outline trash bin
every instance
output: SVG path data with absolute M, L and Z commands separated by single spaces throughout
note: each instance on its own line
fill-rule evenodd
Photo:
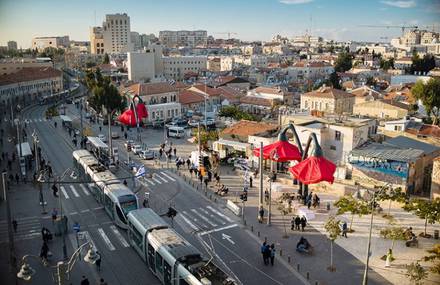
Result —
M 330 202 L 327 202 L 326 208 L 328 212 L 329 210 L 330 212 Z
M 439 239 L 439 230 L 434 230 L 434 237 L 435 239 Z

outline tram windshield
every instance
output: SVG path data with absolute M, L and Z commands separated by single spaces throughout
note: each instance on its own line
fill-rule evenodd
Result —
M 137 201 L 135 196 L 131 195 L 124 195 L 126 196 L 119 197 L 119 202 L 124 213 L 124 215 L 127 215 L 130 211 L 135 210 L 138 208 L 137 205 Z

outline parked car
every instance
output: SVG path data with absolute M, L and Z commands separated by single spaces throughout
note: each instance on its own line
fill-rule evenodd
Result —
M 150 150 L 144 150 L 140 152 L 139 156 L 143 159 L 147 160 L 151 160 L 155 158 L 155 154 L 154 151 Z
M 139 155 L 142 150 L 142 146 L 140 145 L 133 145 L 132 148 L 133 153 Z
M 188 123 L 189 126 L 194 127 L 198 127 L 199 123 L 199 121 L 195 120 L 189 120 Z
M 132 145 L 133 147 L 134 141 L 132 140 L 128 140 L 124 143 L 124 147 L 125 147 L 127 151 L 131 151 Z
M 98 134 L 98 138 L 103 142 L 106 143 L 107 141 L 106 137 L 104 137 L 106 136 L 102 134 Z
M 111 135 L 112 139 L 118 139 L 119 137 L 119 133 L 117 132 L 112 132 Z

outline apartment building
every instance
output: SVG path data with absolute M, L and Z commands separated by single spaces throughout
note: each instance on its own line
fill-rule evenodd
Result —
M 24 68 L 35 67 L 53 67 L 53 65 L 52 61 L 43 60 L 38 58 L 37 59 L 29 58 L 14 58 L 10 59 L 1 59 L 0 62 L 0 75 L 5 75 L 15 73 L 19 71 Z
M 290 67 L 287 68 L 288 75 L 294 80 L 311 80 L 313 81 L 318 79 L 322 79 L 329 78 L 330 74 L 334 72 L 334 67 L 330 63 L 322 61 L 299 61 L 294 64 Z
M 69 47 L 70 43 L 69 36 L 57 36 L 53 37 L 34 37 L 32 40 L 32 49 L 44 50 L 44 49 L 49 47 L 56 48 L 65 48 Z
M 138 52 L 127 52 L 127 59 L 128 79 L 132 81 L 139 82 L 147 82 L 163 76 L 163 67 L 162 50 L 162 46 L 158 44 L 155 44 L 150 46 L 142 51 Z
M 311 92 L 305 93 L 301 95 L 301 101 L 300 105 L 302 110 L 317 111 L 321 111 L 327 113 L 333 113 L 338 114 L 347 113 L 352 114 L 353 108 L 355 101 L 355 95 L 345 92 L 341 90 L 328 87 L 324 85 L 317 90 Z
M 207 68 L 207 56 L 168 56 L 162 58 L 163 62 L 163 66 L 164 74 L 165 78 L 169 79 L 178 80 L 183 80 L 186 74 L 194 73 L 198 73 Z
M 207 38 L 208 38 L 206 30 L 200 30 L 188 31 L 184 30 L 178 31 L 170 31 L 168 30 L 164 31 L 159 31 L 159 42 L 168 47 L 177 47 L 181 46 L 194 47 L 200 46 L 204 47 L 207 46 Z
M 102 27 L 92 27 L 90 30 L 91 52 L 92 54 L 115 53 L 123 53 L 127 52 L 132 51 L 133 47 L 132 46 L 130 24 L 130 17 L 125 13 L 121 14 L 117 13 L 118 14 L 107 14 L 105 20 L 102 25 Z
M 2 101 L 14 102 L 16 100 L 20 100 L 27 102 L 30 100 L 34 100 L 39 96 L 49 94 L 57 93 L 63 90 L 63 81 L 62 72 L 52 67 L 46 67 L 27 67 L 21 68 L 16 72 L 4 75 L 0 75 L 0 97 Z
M 15 41 L 8 41 L 7 44 L 8 50 L 17 50 L 17 42 Z

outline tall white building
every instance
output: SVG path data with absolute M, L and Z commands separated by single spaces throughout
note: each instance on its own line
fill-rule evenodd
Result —
M 203 46 L 207 46 L 207 31 L 203 30 L 187 31 L 184 30 L 180 31 L 159 31 L 159 41 L 164 45 L 169 47 L 186 46 L 190 47 Z
M 118 14 L 107 14 L 104 22 L 103 23 L 102 30 L 104 49 L 104 53 L 123 53 L 127 52 L 132 51 L 131 35 L 130 24 L 130 17 L 125 13 L 121 14 L 117 13 Z
M 32 40 L 32 49 L 44 50 L 44 49 L 49 47 L 56 48 L 65 48 L 69 47 L 70 43 L 69 36 L 64 36 L 60 37 L 56 36 L 57 37 L 34 37 Z
M 158 44 L 154 44 L 142 51 L 136 52 L 131 52 L 127 53 L 127 59 L 128 79 L 132 81 L 139 82 L 148 82 L 153 81 L 157 78 L 161 78 L 163 74 L 162 46 Z

